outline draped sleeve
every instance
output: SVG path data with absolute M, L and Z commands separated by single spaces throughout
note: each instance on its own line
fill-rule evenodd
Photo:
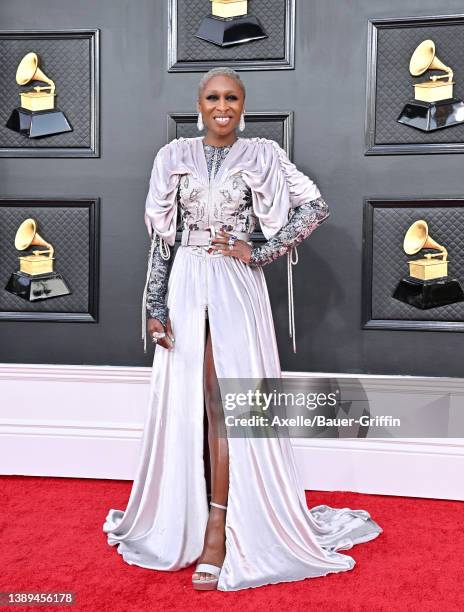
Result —
M 288 219 L 290 209 L 294 208 L 322 196 L 314 181 L 302 172 L 291 162 L 286 153 L 275 141 L 269 139 L 257 138 L 250 152 L 249 164 L 242 171 L 245 180 L 251 189 L 254 214 L 259 220 L 262 231 L 266 239 L 271 238 L 284 226 Z
M 180 175 L 185 172 L 181 154 L 181 146 L 179 140 L 175 139 L 160 149 L 155 157 L 149 183 L 149 189 L 146 199 L 144 220 L 149 236 L 152 237 L 153 231 L 161 237 L 168 245 L 173 246 L 175 242 L 177 223 L 177 205 L 176 196 Z

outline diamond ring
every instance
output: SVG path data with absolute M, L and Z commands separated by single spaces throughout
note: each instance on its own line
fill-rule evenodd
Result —
M 152 335 L 152 341 L 155 343 L 157 343 L 159 339 L 165 337 L 167 333 L 163 332 L 153 332 Z

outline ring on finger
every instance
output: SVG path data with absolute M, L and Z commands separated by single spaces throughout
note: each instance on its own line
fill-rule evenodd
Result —
M 152 338 L 155 343 L 161 338 L 165 337 L 167 333 L 163 332 L 153 332 L 152 334 Z

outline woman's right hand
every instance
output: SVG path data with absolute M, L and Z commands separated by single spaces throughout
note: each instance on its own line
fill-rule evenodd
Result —
M 163 325 L 158 319 L 154 318 L 148 318 L 147 328 L 149 334 L 151 338 L 153 332 L 161 332 L 165 331 L 167 335 L 158 340 L 156 344 L 161 346 L 171 351 L 174 347 L 174 343 L 171 339 L 173 336 L 170 318 L 168 316 L 166 328 Z

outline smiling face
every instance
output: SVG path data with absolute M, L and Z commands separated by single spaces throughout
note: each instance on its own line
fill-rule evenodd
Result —
M 240 117 L 243 111 L 244 105 L 244 95 L 240 86 L 234 79 L 227 76 L 218 75 L 209 79 L 202 91 L 197 104 L 197 110 L 202 113 L 203 121 L 209 135 L 219 139 L 224 139 L 234 131 L 240 122 Z

